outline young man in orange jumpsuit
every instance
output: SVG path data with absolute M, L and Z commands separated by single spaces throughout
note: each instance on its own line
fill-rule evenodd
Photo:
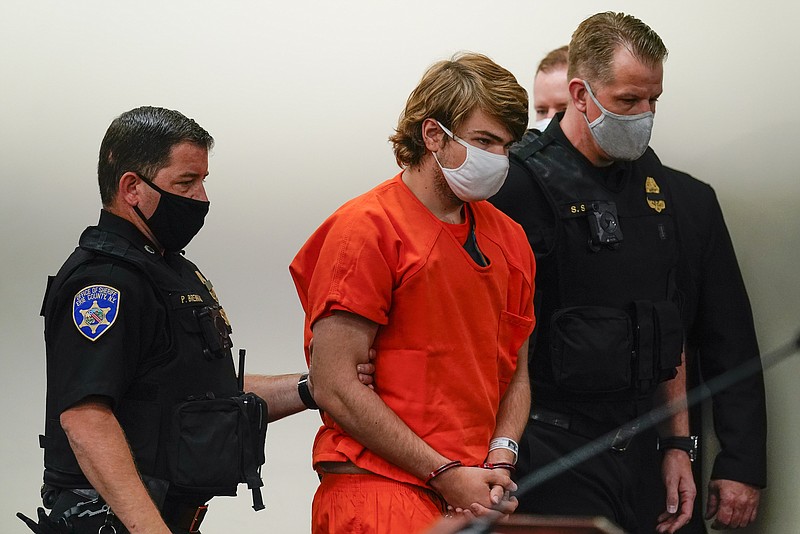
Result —
M 313 462 L 322 479 L 312 507 L 313 532 L 419 532 L 451 509 L 476 514 L 512 512 L 518 501 L 507 493 L 516 489 L 509 476 L 516 460 L 516 443 L 527 421 L 530 394 L 527 373 L 527 341 L 534 324 L 532 302 L 535 262 L 523 229 L 484 200 L 494 194 L 506 179 L 509 146 L 523 135 L 528 119 L 527 95 L 508 71 L 479 54 L 465 54 L 432 65 L 410 96 L 392 140 L 401 173 L 341 207 L 307 240 L 290 267 L 306 316 L 305 346 L 314 338 L 313 393 L 323 413 L 323 424 L 314 442 Z M 353 370 L 371 346 L 377 350 L 375 390 L 361 386 Z

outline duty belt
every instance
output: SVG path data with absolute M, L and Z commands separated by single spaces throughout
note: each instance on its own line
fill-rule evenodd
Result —
M 67 509 L 57 516 L 45 516 L 45 520 L 51 521 L 53 525 L 62 526 L 72 531 L 72 522 L 87 519 L 103 514 L 104 521 L 99 524 L 99 534 L 118 534 L 122 532 L 127 532 L 113 512 L 94 489 L 63 489 L 45 485 L 42 489 L 43 500 L 49 509 L 60 499 L 67 499 L 66 503 Z M 169 527 L 194 533 L 199 533 L 200 526 L 206 514 L 208 506 L 204 504 L 198 505 L 178 502 L 166 504 L 161 512 L 164 521 Z M 23 517 L 19 517 L 35 532 L 35 521 Z
M 62 489 L 44 484 L 42 488 L 43 503 L 47 508 L 58 509 L 57 513 L 52 512 L 48 515 L 41 507 L 37 509 L 38 522 L 20 513 L 16 515 L 35 533 L 45 533 L 96 532 L 100 534 L 118 534 L 127 533 L 120 521 L 96 491 L 91 489 Z
M 587 417 L 574 414 L 566 414 L 555 412 L 545 408 L 537 407 L 531 407 L 530 420 L 558 427 L 591 440 L 601 439 L 607 443 L 609 448 L 617 452 L 622 452 L 626 451 L 632 440 L 639 433 L 639 425 L 628 423 L 618 427 L 598 422 Z

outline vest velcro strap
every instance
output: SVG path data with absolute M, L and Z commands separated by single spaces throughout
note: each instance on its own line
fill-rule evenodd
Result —
M 253 499 L 253 508 L 256 512 L 265 508 L 261 491 L 263 481 L 260 475 L 260 467 L 264 462 L 263 450 L 266 436 L 267 407 L 264 400 L 253 394 L 249 393 L 235 398 L 242 412 L 239 431 L 242 441 L 243 462 L 242 467 L 244 480 L 251 491 Z
M 532 130 L 528 130 L 518 144 L 514 146 L 509 155 L 521 161 L 524 161 L 548 144 L 553 140 L 550 136 Z

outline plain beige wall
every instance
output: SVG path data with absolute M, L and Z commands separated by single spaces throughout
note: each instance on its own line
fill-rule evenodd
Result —
M 314 227 L 341 203 L 397 172 L 387 140 L 408 94 L 429 64 L 464 49 L 486 53 L 514 73 L 530 89 L 535 65 L 545 52 L 568 41 L 572 30 L 585 16 L 606 9 L 630 12 L 654 27 L 670 50 L 652 145 L 665 162 L 713 184 L 721 199 L 753 303 L 761 346 L 764 352 L 781 344 L 800 327 L 797 267 L 800 263 L 800 180 L 790 164 L 796 157 L 800 77 L 795 56 L 798 4 L 771 0 L 745 4 L 719 0 L 658 2 L 577 0 L 572 2 L 404 1 L 271 2 L 153 1 L 137 2 L 5 0 L 0 6 L 0 206 L 2 261 L 0 322 L 3 361 L 0 466 L 4 486 L 0 518 L 1 532 L 26 532 L 12 513 L 34 511 L 41 478 L 41 456 L 36 437 L 42 429 L 45 386 L 42 326 L 38 313 L 47 274 L 54 274 L 85 226 L 95 223 L 100 206 L 94 172 L 99 144 L 107 125 L 120 112 L 143 104 L 175 108 L 196 119 L 217 138 L 207 187 L 213 204 L 205 227 L 187 251 L 214 282 L 234 326 L 235 343 L 248 349 L 250 371 L 272 373 L 300 371 L 302 314 L 286 267 Z M 236 499 L 214 499 L 204 532 L 307 532 L 315 477 L 309 466 L 310 445 L 319 422 L 316 414 L 306 413 L 270 426 L 265 471 L 267 511 L 254 513 L 244 486 Z M 770 486 L 765 495 L 762 519 L 748 532 L 791 533 L 800 522 L 796 481 L 800 479 L 800 419 L 796 384 L 800 363 L 796 357 L 767 372 L 770 425 Z

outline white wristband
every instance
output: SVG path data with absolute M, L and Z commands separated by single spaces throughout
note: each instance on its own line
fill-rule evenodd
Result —
M 516 441 L 510 438 L 506 437 L 500 437 L 498 438 L 494 438 L 490 441 L 489 448 L 489 452 L 498 449 L 505 449 L 511 451 L 514 455 L 514 459 L 513 464 L 516 464 L 518 456 L 518 445 Z

